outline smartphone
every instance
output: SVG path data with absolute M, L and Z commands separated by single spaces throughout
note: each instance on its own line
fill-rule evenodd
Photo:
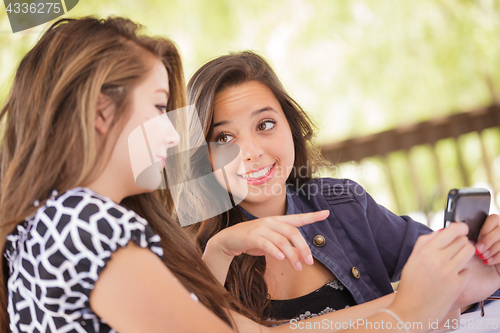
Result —
M 452 189 L 449 193 L 445 212 L 444 227 L 447 227 L 450 223 L 457 222 L 465 222 L 469 227 L 469 232 L 468 237 L 472 242 L 476 243 L 478 239 L 480 232 L 486 218 L 489 214 L 489 210 L 491 197 L 490 193 L 487 189 L 479 188 L 468 188 L 466 189 Z

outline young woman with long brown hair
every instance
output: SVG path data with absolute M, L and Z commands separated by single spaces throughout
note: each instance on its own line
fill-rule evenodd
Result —
M 152 38 L 138 34 L 139 26 L 127 19 L 115 18 L 104 20 L 87 18 L 78 20 L 60 20 L 50 27 L 21 62 L 8 100 L 0 114 L 5 129 L 0 147 L 0 242 L 2 249 L 0 295 L 0 320 L 2 332 L 12 332 L 85 331 L 109 331 L 115 329 L 123 332 L 156 331 L 229 331 L 232 324 L 228 309 L 245 313 L 215 281 L 203 263 L 197 248 L 171 218 L 165 207 L 166 196 L 136 186 L 131 172 L 126 139 L 133 129 L 152 118 L 185 105 L 185 92 L 181 61 L 174 44 L 165 38 Z M 167 148 L 176 145 L 179 139 L 165 115 L 161 129 L 162 138 L 148 137 L 158 160 L 163 158 Z M 185 315 L 190 312 L 196 313 L 198 321 L 188 321 Z M 194 302 L 186 289 L 197 296 L 200 302 Z
M 393 297 L 391 283 L 398 280 L 418 237 L 431 232 L 429 228 L 406 217 L 398 217 L 377 204 L 360 185 L 350 180 L 314 177 L 314 173 L 322 163 L 317 150 L 312 143 L 314 128 L 308 116 L 293 98 L 288 95 L 270 65 L 259 55 L 248 51 L 219 57 L 203 65 L 191 78 L 188 85 L 188 102 L 196 107 L 210 150 L 210 160 L 218 186 L 228 191 L 237 205 L 220 214 L 200 212 L 199 216 L 207 216 L 204 220 L 189 227 L 204 251 L 204 259 L 222 284 L 247 307 L 253 310 L 261 319 L 296 320 L 311 317 L 363 303 L 373 303 L 372 311 L 384 306 L 382 299 Z M 462 307 L 488 296 L 500 287 L 500 231 L 498 215 L 489 216 L 482 230 L 482 240 L 477 244 L 478 256 L 468 264 L 475 268 L 474 280 L 456 305 Z M 286 218 L 292 214 L 326 210 L 331 214 L 322 221 L 300 227 L 300 232 L 287 225 Z M 239 147 L 240 157 L 218 160 L 226 152 L 236 150 L 231 146 Z M 206 201 L 214 202 L 209 186 L 205 186 Z M 192 160 L 197 164 L 202 158 L 201 153 L 194 153 Z M 363 318 L 371 314 L 360 310 L 359 317 Z M 283 261 L 286 256 L 290 262 Z
M 151 38 L 137 34 L 138 26 L 129 20 L 118 18 L 102 20 L 86 18 L 78 20 L 63 19 L 53 24 L 21 62 L 9 97 L 0 114 L 0 119 L 5 127 L 0 148 L 0 240 L 2 249 L 0 283 L 0 332 L 50 332 L 61 331 L 84 332 L 231 332 L 231 327 L 242 332 L 271 331 L 248 319 L 253 314 L 244 310 L 217 281 L 201 258 L 201 252 L 170 216 L 171 198 L 165 193 L 152 191 L 160 185 L 167 149 L 179 144 L 179 135 L 165 113 L 184 106 L 185 98 L 181 62 L 173 43 L 163 38 Z M 421 240 L 403 274 L 408 286 L 423 285 L 427 292 L 403 288 L 391 307 L 400 304 L 400 314 L 406 320 L 415 320 L 430 316 L 441 319 L 470 276 L 463 263 L 474 254 L 464 240 L 467 229 L 456 226 Z M 370 318 L 374 321 L 403 324 L 389 309 Z M 319 212 L 294 218 L 297 226 L 324 218 L 328 214 Z M 445 262 L 439 271 L 423 272 L 418 269 L 423 264 L 433 264 Z M 438 302 L 430 302 L 439 288 L 443 289 L 444 297 Z M 153 164 L 135 173 L 137 158 L 141 164 Z M 279 327 L 271 330 L 278 332 L 290 331 L 294 327 Z M 318 324 L 316 318 L 307 323 Z

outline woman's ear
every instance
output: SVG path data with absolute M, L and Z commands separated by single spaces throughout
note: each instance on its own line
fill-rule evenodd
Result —
M 108 131 L 113 118 L 115 108 L 112 100 L 106 95 L 102 93 L 99 93 L 98 99 L 96 107 L 95 118 L 95 128 L 98 133 L 102 135 L 106 135 Z

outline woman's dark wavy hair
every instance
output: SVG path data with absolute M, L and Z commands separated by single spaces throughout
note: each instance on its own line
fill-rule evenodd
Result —
M 257 81 L 267 86 L 272 92 L 279 102 L 292 132 L 295 154 L 294 168 L 287 180 L 287 186 L 297 188 L 312 178 L 315 167 L 323 163 L 319 156 L 319 150 L 312 143 L 315 128 L 311 120 L 300 106 L 285 90 L 279 79 L 267 61 L 257 54 L 249 51 L 244 51 L 219 57 L 210 61 L 197 70 L 188 82 L 188 105 L 195 105 L 207 141 L 212 135 L 214 112 L 214 102 L 217 94 L 227 88 L 237 86 L 250 81 Z M 269 302 L 268 289 L 264 279 L 264 275 L 266 267 L 265 258 L 243 254 L 234 258 L 228 273 L 225 286 L 245 307 L 253 312 L 263 321 L 267 318 L 265 310 Z M 243 221 L 247 220 L 241 210 L 237 207 L 233 207 L 223 213 L 186 228 L 193 233 L 199 245 L 204 250 L 209 239 L 223 229 Z M 200 172 L 200 176 L 208 173 L 207 170 L 197 169 L 195 165 L 203 159 L 203 152 L 192 154 L 193 170 Z M 205 192 L 208 201 L 213 186 L 206 185 Z M 297 172 L 304 170 L 308 172 Z

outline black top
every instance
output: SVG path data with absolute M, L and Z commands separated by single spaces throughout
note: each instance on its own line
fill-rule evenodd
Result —
M 291 319 L 301 320 L 321 315 L 341 309 L 343 309 L 357 304 L 349 291 L 337 280 L 328 282 L 318 289 L 306 295 L 297 298 L 284 300 L 271 300 L 267 310 L 267 314 L 270 319 L 279 320 L 293 320 Z

